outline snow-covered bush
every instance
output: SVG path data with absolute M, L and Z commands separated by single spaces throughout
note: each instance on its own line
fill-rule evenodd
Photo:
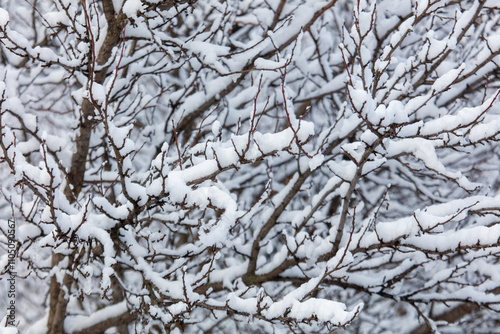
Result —
M 500 308 L 500 69 L 500 6 L 497 0 L 444 1 L 440 0 L 205 0 L 0 0 L 0 269 L 4 283 L 12 272 L 8 246 L 15 243 L 16 320 L 23 333 L 286 333 L 290 332 L 407 333 L 487 331 L 498 324 Z M 2 296 L 0 317 L 4 316 L 8 300 Z M 8 230 L 15 222 L 15 239 Z

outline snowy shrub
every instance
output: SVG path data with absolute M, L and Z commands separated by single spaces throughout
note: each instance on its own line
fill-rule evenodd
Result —
M 0 0 L 0 227 L 1 319 L 8 307 L 6 278 L 16 275 L 16 326 L 24 333 L 328 333 L 458 333 L 489 332 L 500 323 L 500 4 L 495 0 L 446 1 L 442 0 L 183 0 Z M 8 257 L 15 244 L 15 263 Z M 15 222 L 15 237 L 8 231 Z

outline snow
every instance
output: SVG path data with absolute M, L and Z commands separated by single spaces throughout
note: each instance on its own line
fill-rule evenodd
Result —
M 378 136 L 370 130 L 366 130 L 360 137 L 360 139 L 364 144 L 368 145 L 368 146 L 373 144 L 378 138 Z
M 0 327 L 0 334 L 18 334 L 19 332 L 19 330 L 15 327 Z M 4 324 L 8 321 L 6 321 L 6 317 L 5 316 L 3 320 L 2 318 L 2 324 Z
M 420 130 L 420 133 L 424 135 L 431 135 L 437 133 L 441 131 L 450 131 L 454 129 L 461 128 L 471 125 L 474 121 L 484 113 L 494 100 L 495 96 L 491 96 L 491 97 L 485 100 L 482 105 L 475 107 L 466 107 L 461 109 L 454 115 L 446 115 L 442 117 L 424 123 L 424 124 Z
M 122 8 L 123 2 L 125 0 L 113 0 L 113 5 L 115 12 L 119 13 Z
M 137 18 L 138 16 L 138 12 L 142 11 L 143 7 L 142 1 L 138 0 L 126 0 L 124 4 L 123 5 L 122 10 L 125 15 L 130 18 Z M 116 0 L 113 2 L 117 2 Z
M 316 154 L 309 160 L 308 165 L 310 170 L 312 171 L 314 170 L 323 164 L 325 157 L 321 154 Z
M 368 92 L 367 92 L 363 89 L 354 89 L 349 91 L 351 101 L 355 110 L 359 112 L 362 111 L 366 114 L 372 113 L 370 112 L 375 109 L 374 101 L 372 99 Z
M 286 64 L 288 60 L 287 59 L 283 59 L 279 61 L 274 61 L 262 58 L 259 58 L 255 60 L 254 64 L 256 69 L 267 70 L 275 70 L 281 68 L 283 68 Z
M 227 297 L 228 302 L 228 306 L 235 310 L 249 314 L 256 314 L 257 312 L 257 298 L 248 298 L 244 299 L 239 297 L 236 293 L 229 293 Z
M 500 225 L 496 225 L 491 227 L 479 226 L 461 230 L 456 232 L 444 232 L 438 235 L 427 235 L 425 238 L 411 237 L 406 240 L 407 244 L 424 249 L 439 251 L 444 251 L 455 250 L 460 247 L 490 245 L 495 244 L 500 237 Z
M 36 304 L 29 321 L 37 325 L 26 333 L 46 332 L 47 315 L 41 306 L 52 274 L 61 283 L 67 270 L 73 277 L 64 331 L 75 332 L 132 310 L 140 310 L 144 321 L 136 324 L 138 332 L 150 332 L 157 324 L 174 333 L 170 322 L 184 321 L 186 332 L 208 330 L 241 332 L 247 325 L 265 332 L 283 332 L 283 320 L 306 332 L 320 332 L 328 325 L 344 327 L 360 312 L 360 333 L 403 332 L 418 326 L 418 313 L 402 300 L 416 301 L 422 314 L 428 314 L 431 302 L 437 315 L 460 302 L 495 303 L 499 297 L 487 292 L 497 287 L 500 278 L 496 258 L 500 233 L 497 213 L 500 203 L 497 193 L 500 111 L 492 79 L 497 68 L 492 53 L 500 49 L 496 14 L 484 7 L 470 30 L 459 39 L 481 3 L 434 2 L 401 0 L 361 1 L 351 7 L 324 0 L 210 1 L 187 2 L 165 9 L 160 0 L 111 0 L 116 11 L 125 14 L 126 28 L 106 62 L 93 70 L 108 72 L 99 83 L 89 81 L 88 54 L 94 47 L 99 54 L 108 29 L 105 14 L 90 5 L 86 13 L 75 1 L 62 0 L 65 10 L 34 4 L 46 20 L 33 28 L 18 15 L 33 10 L 28 3 L 10 4 L 0 11 L 0 28 L 3 42 L 0 87 L 1 147 L 0 152 L 1 217 L 16 217 L 16 237 L 23 259 L 15 264 L 27 279 L 18 281 L 32 300 L 19 299 L 19 311 Z M 97 104 L 86 160 L 82 188 L 68 183 L 81 125 L 81 110 L 86 98 Z M 112 301 L 112 279 L 120 270 L 119 281 L 126 291 L 126 302 Z M 473 326 L 480 321 L 470 317 L 455 326 Z M 51 254 L 60 254 L 64 259 L 56 267 L 51 264 Z M 272 27 L 276 8 L 284 3 L 277 24 Z M 435 328 L 445 333 L 451 327 L 439 322 Z M 261 283 L 262 276 L 279 272 L 278 276 Z M 49 42 L 42 45 L 33 36 L 42 38 L 48 34 Z M 485 323 L 493 317 L 484 312 L 479 319 Z M 460 94 L 473 84 L 482 89 Z M 0 253 L 0 263 L 7 264 L 7 255 Z M 95 44 L 85 37 L 91 28 Z
M 495 0 L 487 0 L 484 5 L 485 7 L 490 8 L 500 8 L 500 4 Z
M 345 161 L 332 161 L 328 162 L 328 166 L 331 171 L 337 176 L 341 179 L 346 181 L 351 180 L 353 179 L 356 172 L 356 164 L 352 161 L 347 161 L 343 160 Z
M 436 251 L 445 251 L 454 250 L 458 247 L 493 244 L 500 238 L 500 225 L 494 225 L 489 227 L 483 226 L 475 226 L 457 231 L 448 231 L 437 234 L 431 234 L 427 233 L 422 235 L 420 232 L 433 230 L 442 225 L 465 219 L 469 212 L 483 208 L 490 207 L 494 207 L 500 205 L 500 196 L 494 197 L 475 196 L 465 199 L 461 199 L 450 201 L 446 203 L 430 206 L 422 210 L 417 210 L 412 216 L 403 218 L 390 222 L 381 222 L 377 223 L 375 232 L 366 235 L 361 241 L 360 247 L 368 247 L 372 244 L 376 243 L 379 238 L 384 242 L 389 242 L 403 238 L 405 244 L 414 246 L 420 249 L 426 249 Z
M 427 0 L 420 0 L 415 2 L 416 4 L 416 13 L 415 11 L 416 16 L 418 16 L 422 15 L 426 11 L 429 6 L 429 1 Z
M 212 123 L 212 129 L 211 127 L 212 132 L 215 136 L 219 136 L 221 133 L 221 123 L 217 120 Z
M 414 138 L 410 139 L 404 139 L 397 141 L 390 141 L 387 146 L 387 149 L 389 156 L 396 156 L 403 153 L 410 153 L 415 157 L 423 162 L 426 167 L 440 174 L 445 175 L 450 178 L 456 180 L 460 185 L 466 189 L 472 190 L 477 189 L 478 185 L 469 181 L 460 171 L 450 171 L 440 160 L 436 152 L 435 145 L 439 145 L 442 141 L 431 141 L 421 138 Z
M 456 80 L 457 80 L 460 75 L 464 70 L 466 65 L 462 64 L 459 68 L 450 70 L 446 74 L 441 76 L 437 79 L 435 81 L 432 86 L 432 89 L 437 92 L 440 92 L 446 89 Z
M 198 108 L 202 106 L 205 101 L 211 98 L 215 97 L 232 84 L 235 77 L 234 75 L 229 75 L 212 80 L 210 86 L 206 88 L 206 93 L 202 91 L 193 94 L 186 98 L 182 106 L 181 113 L 190 113 L 194 111 Z
M 147 201 L 148 199 L 147 192 L 146 188 L 142 186 L 127 179 L 125 182 L 126 184 L 126 190 L 129 196 L 136 201 L 138 206 L 144 205 Z
M 365 152 L 366 146 L 363 142 L 353 142 L 351 143 L 347 143 L 343 145 L 342 145 L 341 149 L 348 154 L 350 159 L 353 159 L 356 164 L 359 164 Z
M 209 280 L 211 282 L 223 282 L 224 287 L 231 287 L 234 280 L 240 276 L 245 274 L 248 267 L 248 261 L 243 261 L 245 262 L 231 264 L 231 266 L 223 269 L 219 269 L 210 273 Z
M 124 301 L 111 305 L 105 307 L 92 313 L 91 315 L 80 315 L 70 316 L 65 319 L 64 324 L 64 329 L 66 332 L 71 333 L 87 328 L 91 327 L 100 323 L 108 319 L 117 317 L 127 312 L 128 312 L 128 308 L 126 299 Z
M 5 9 L 1 8 L 0 9 L 0 27 L 1 29 L 5 29 L 6 25 L 8 24 L 10 19 L 9 14 Z
M 271 9 L 267 8 L 256 8 L 256 10 L 252 12 L 256 18 L 257 22 L 259 22 L 259 24 L 263 24 L 267 26 L 271 26 L 274 17 L 274 13 Z
M 379 4 L 377 4 L 377 10 L 380 11 L 387 13 L 390 15 L 393 15 L 403 17 L 411 13 L 412 9 L 412 5 L 410 1 L 404 0 L 394 0 L 390 1 L 386 1 L 382 2 Z
M 191 52 L 201 55 L 203 61 L 209 64 L 215 64 L 218 56 L 226 54 L 229 52 L 229 48 L 202 41 L 193 41 L 184 45 L 184 47 Z
M 96 197 L 92 200 L 94 204 L 94 205 L 102 211 L 116 219 L 125 219 L 127 216 L 129 212 L 129 208 L 127 204 L 124 204 L 117 207 L 113 206 L 106 198 L 100 197 Z
M 311 298 L 304 301 L 299 300 L 305 297 L 305 293 L 311 290 L 319 283 L 319 279 L 313 279 L 308 282 L 303 284 L 296 290 L 288 294 L 280 301 L 274 303 L 265 310 L 264 314 L 266 318 L 271 319 L 279 317 L 289 310 L 290 314 L 299 319 L 307 319 L 315 316 L 320 321 L 329 321 L 333 323 L 344 323 L 354 317 L 362 308 L 362 304 L 358 304 L 352 311 L 346 311 L 346 307 L 345 304 L 329 300 Z
M 471 130 L 469 136 L 469 140 L 472 142 L 479 142 L 485 139 L 497 136 L 500 132 L 500 118 L 494 118 L 493 120 L 481 123 L 475 124 Z
M 473 2 L 472 6 L 467 10 L 458 14 L 458 19 L 455 24 L 454 29 L 454 33 L 450 39 L 456 43 L 456 41 L 459 35 L 466 32 L 467 31 L 464 31 L 469 24 L 473 19 L 476 12 L 480 5 L 480 3 L 478 2 Z M 469 29 L 475 25 L 472 25 L 474 24 L 470 25 Z
M 44 18 L 47 22 L 48 24 L 52 26 L 56 26 L 60 24 L 68 26 L 70 25 L 70 21 L 66 13 L 62 12 L 50 12 L 44 14 Z

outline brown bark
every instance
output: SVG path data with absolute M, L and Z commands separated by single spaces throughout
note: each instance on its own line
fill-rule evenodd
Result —
M 72 162 L 70 170 L 68 174 L 68 185 L 65 190 L 65 195 L 71 202 L 75 201 L 83 185 L 87 157 L 88 153 L 91 134 L 94 124 L 93 117 L 95 108 L 91 101 L 85 99 L 82 104 L 81 111 L 82 113 L 79 133 L 76 139 L 76 151 L 72 157 Z M 101 66 L 107 63 L 112 53 L 113 48 L 119 43 L 121 29 L 117 15 L 114 12 L 113 5 L 111 0 L 102 0 L 103 9 L 108 23 L 108 28 L 106 36 L 102 46 L 96 58 L 96 63 Z M 104 83 L 108 70 L 108 66 L 96 71 L 92 82 L 100 84 Z
M 64 193 L 70 202 L 75 202 L 83 186 L 90 140 L 94 124 L 93 116 L 95 115 L 95 109 L 93 104 L 89 100 L 85 99 L 82 104 L 81 109 L 81 117 L 79 129 L 79 133 L 76 138 L 76 151 L 73 155 L 70 169 L 67 178 L 67 185 Z M 119 17 L 114 10 L 112 0 L 102 0 L 102 6 L 108 25 L 105 39 L 97 56 L 95 58 L 96 64 L 90 64 L 91 70 L 96 65 L 101 66 L 107 63 L 111 56 L 113 48 L 119 44 L 121 28 L 119 21 Z M 48 334 L 64 334 L 64 319 L 66 315 L 67 299 L 66 293 L 53 276 L 51 280 L 49 305 L 50 307 L 47 326 L 48 330 Z M 90 75 L 95 77 L 89 79 L 94 82 L 100 84 L 104 83 L 108 71 L 108 67 L 104 67 L 93 73 L 90 70 Z M 65 275 L 63 282 L 68 292 L 70 291 L 72 279 L 70 275 Z M 53 253 L 52 265 L 56 266 L 64 257 Z
M 50 283 L 49 300 L 50 310 L 48 320 L 48 324 L 50 324 L 54 323 L 55 312 L 51 311 L 56 309 L 59 295 L 60 287 L 55 276 L 55 275 L 50 278 Z M 52 268 L 56 266 L 60 262 L 61 258 L 60 254 L 54 253 L 52 253 Z
M 453 308 L 448 311 L 441 314 L 431 318 L 435 321 L 444 321 L 448 323 L 453 323 L 458 321 L 465 316 L 477 311 L 481 308 L 477 304 L 469 303 L 464 303 Z M 411 334 L 424 334 L 433 333 L 426 322 L 412 331 Z M 500 294 L 500 287 L 499 287 L 488 292 L 498 295 Z
M 136 319 L 137 315 L 132 313 L 127 312 L 120 315 L 114 318 L 110 318 L 105 320 L 104 321 L 89 327 L 72 333 L 73 334 L 92 334 L 104 332 L 106 330 L 113 327 L 117 327 L 119 328 L 124 325 L 129 323 Z
M 452 323 L 457 321 L 466 315 L 480 308 L 474 304 L 462 304 L 440 315 L 433 320 L 438 321 L 445 321 L 449 323 Z M 425 322 L 410 333 L 413 334 L 432 334 L 433 332 Z
M 55 312 L 50 312 L 54 314 L 52 318 L 53 319 L 52 323 L 48 324 L 50 325 L 49 329 L 49 333 L 64 333 L 64 322 L 66 315 L 66 311 L 68 300 L 65 294 L 64 290 L 70 291 L 72 282 L 72 277 L 66 274 L 63 279 L 63 284 L 66 289 L 61 289 L 59 284 L 56 281 L 56 283 L 59 288 L 59 292 L 57 298 L 57 302 Z M 52 285 L 51 288 L 52 291 Z

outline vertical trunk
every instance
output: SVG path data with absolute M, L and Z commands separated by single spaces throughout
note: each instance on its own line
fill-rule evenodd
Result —
M 90 101 L 85 99 L 82 104 L 81 109 L 81 117 L 79 129 L 79 133 L 76 138 L 76 152 L 73 154 L 71 166 L 68 175 L 67 186 L 64 193 L 70 202 L 75 202 L 83 186 L 85 170 L 91 135 L 94 124 L 93 118 L 94 114 L 94 107 Z M 70 275 L 65 275 L 63 280 L 64 290 L 53 275 L 51 279 L 48 324 L 47 322 L 48 334 L 63 334 L 68 298 L 67 294 L 71 290 L 72 279 Z M 102 0 L 102 7 L 108 24 L 106 36 L 102 46 L 96 58 L 97 65 L 102 65 L 106 63 L 111 56 L 113 48 L 119 44 L 121 28 L 111 0 Z M 104 83 L 109 68 L 105 67 L 95 73 L 94 78 L 94 82 L 100 84 Z M 64 257 L 53 252 L 52 266 L 57 266 Z M 69 263 L 73 262 L 72 256 L 70 256 Z M 116 289 L 117 284 L 114 284 Z

